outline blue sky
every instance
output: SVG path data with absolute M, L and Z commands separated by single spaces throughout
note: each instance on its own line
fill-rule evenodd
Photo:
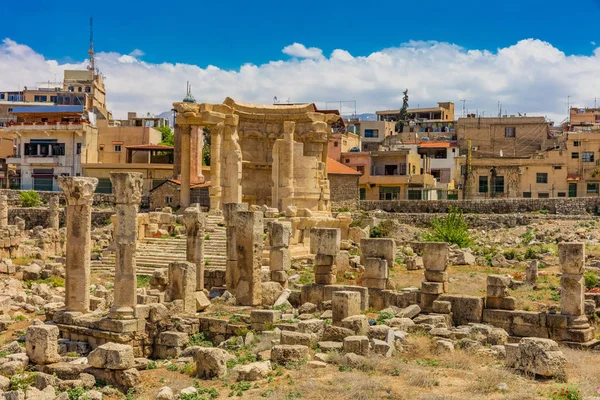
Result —
M 574 8 L 566 1 L 546 0 L 507 0 L 495 2 L 477 0 L 408 2 L 383 0 L 368 2 L 352 0 L 316 1 L 312 0 L 296 1 L 189 1 L 183 2 L 106 0 L 102 2 L 30 0 L 26 2 L 9 1 L 2 5 L 2 13 L 13 22 L 0 24 L 0 38 L 8 37 L 17 42 L 26 44 L 47 57 L 61 61 L 82 60 L 87 46 L 87 18 L 93 14 L 95 19 L 95 43 L 98 51 L 128 53 L 137 48 L 145 52 L 143 60 L 154 63 L 175 62 L 195 64 L 203 67 L 210 64 L 229 69 L 248 62 L 259 64 L 282 58 L 281 48 L 294 42 L 321 48 L 326 55 L 335 49 L 342 48 L 354 55 L 364 55 L 413 40 L 432 40 L 448 42 L 470 49 L 495 49 L 514 44 L 522 39 L 533 38 L 548 42 L 568 54 L 590 54 L 594 48 L 592 42 L 600 43 L 600 32 L 593 21 L 600 17 L 600 0 L 580 0 Z
M 542 115 L 559 122 L 567 116 L 567 97 L 573 106 L 593 106 L 596 99 L 600 99 L 600 31 L 595 23 L 600 15 L 600 0 L 580 0 L 575 6 L 554 0 L 508 0 L 497 2 L 466 0 L 459 2 L 381 0 L 372 2 L 344 1 L 195 1 L 183 2 L 108 0 L 101 2 L 29 0 L 4 2 L 1 9 L 4 23 L 0 25 L 0 89 L 7 90 L 39 85 L 41 81 L 60 80 L 64 69 L 80 69 L 86 66 L 89 15 L 94 15 L 97 61 L 105 79 L 109 109 L 122 119 L 128 111 L 161 113 L 183 98 L 187 81 L 191 82 L 196 99 L 201 102 L 222 102 L 227 95 L 242 102 L 271 103 L 275 97 L 293 102 L 313 102 L 322 108 L 331 100 L 354 100 L 358 114 L 401 107 L 403 90 L 409 88 L 410 106 L 431 106 L 440 101 L 455 101 L 459 117 L 462 112 L 461 100 L 465 98 L 467 111 L 487 115 L 497 114 L 499 101 L 508 114 Z

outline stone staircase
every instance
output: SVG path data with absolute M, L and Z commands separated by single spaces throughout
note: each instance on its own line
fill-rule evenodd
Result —
M 176 261 L 185 261 L 186 257 L 186 237 L 171 238 L 145 238 L 139 241 L 136 253 L 137 273 L 140 275 L 151 275 L 155 269 L 168 267 L 169 263 Z M 204 243 L 204 252 L 206 269 L 225 269 L 226 263 L 226 234 L 225 227 L 221 226 L 223 221 L 222 217 L 209 215 L 207 219 L 207 226 Z M 91 261 L 91 267 L 92 271 L 114 273 L 115 265 L 115 251 L 105 251 L 102 256 L 102 260 L 95 260 Z

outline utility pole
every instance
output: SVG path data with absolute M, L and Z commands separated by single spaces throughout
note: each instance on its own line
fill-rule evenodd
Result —
M 570 101 L 571 95 L 568 95 L 567 98 L 567 116 L 569 124 L 570 124 Z
M 470 100 L 464 99 L 459 100 L 462 102 L 462 117 L 465 117 L 466 115 L 466 102 Z

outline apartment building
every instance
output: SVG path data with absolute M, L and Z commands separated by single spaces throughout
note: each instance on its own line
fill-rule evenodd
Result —
M 376 121 L 360 120 L 354 118 L 347 120 L 347 132 L 356 134 L 360 137 L 361 151 L 377 151 L 380 145 L 384 142 L 385 138 L 395 134 L 395 125 L 393 122 L 381 121 Z
M 421 168 L 421 157 L 416 151 L 409 149 L 398 149 L 400 150 L 365 152 L 350 152 L 342 154 L 342 164 L 350 167 L 362 174 L 359 180 L 360 200 L 368 200 L 431 199 L 438 197 L 429 190 L 436 187 L 435 177 L 428 173 L 430 167 L 425 163 L 425 168 Z
M 405 140 L 413 140 L 423 138 L 430 138 L 436 140 L 445 137 L 452 138 L 452 133 L 454 130 L 455 117 L 454 102 L 438 102 L 438 107 L 414 108 L 406 109 L 410 119 L 404 124 L 400 133 Z M 376 112 L 378 121 L 389 121 L 395 124 L 398 120 L 400 113 L 400 109 L 394 110 L 385 110 Z
M 346 132 L 342 133 L 338 132 L 333 132 L 328 142 L 328 157 L 334 160 L 340 162 L 342 153 L 348 152 L 354 150 L 360 150 L 361 142 L 361 137 L 357 134 L 350 132 Z
M 574 131 L 584 131 L 588 132 L 600 130 L 600 108 L 577 108 L 573 107 L 570 108 L 569 123 L 569 130 Z
M 6 163 L 14 168 L 16 174 L 11 177 L 11 186 L 18 188 L 51 191 L 59 190 L 57 183 L 57 176 L 82 176 L 82 163 L 91 162 L 97 162 L 98 156 L 97 148 L 98 130 L 90 120 L 89 114 L 84 111 L 84 106 L 63 106 L 14 107 L 12 113 L 17 121 L 11 122 L 4 130 L 15 137 L 15 149 L 14 154 L 6 159 Z

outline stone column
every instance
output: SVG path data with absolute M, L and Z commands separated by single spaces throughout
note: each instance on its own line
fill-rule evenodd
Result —
M 183 221 L 186 228 L 187 239 L 186 254 L 186 260 L 196 265 L 196 291 L 203 291 L 204 287 L 204 266 L 203 247 L 205 223 L 205 215 L 196 207 L 189 207 L 184 212 L 183 217 Z
M 227 115 L 224 123 L 223 142 L 221 168 L 222 203 L 242 203 L 242 188 L 241 184 L 242 176 L 242 154 L 239 142 L 238 125 L 239 117 L 236 115 Z
M 179 130 L 181 143 L 181 167 L 180 206 L 183 208 L 187 208 L 190 203 L 190 183 L 191 179 L 190 174 L 190 159 L 191 161 L 190 152 L 191 126 L 181 126 Z
M 182 300 L 183 304 L 183 312 L 189 314 L 194 314 L 196 311 L 196 298 L 195 296 L 197 283 L 196 280 L 196 265 L 191 262 L 175 262 L 168 265 L 168 274 L 169 280 L 167 293 L 169 301 Z
M 585 324 L 587 324 L 587 319 L 584 312 L 584 301 L 585 283 L 583 278 L 585 258 L 585 243 L 560 243 L 558 247 L 561 277 L 561 314 L 573 317 L 576 322 L 582 322 L 585 318 Z
M 225 203 L 223 206 L 223 211 L 226 228 L 226 283 L 227 289 L 233 293 L 235 289 L 236 283 L 239 279 L 239 271 L 237 262 L 238 258 L 237 245 L 236 247 L 237 229 L 237 213 L 241 211 L 248 211 L 248 203 Z
M 221 148 L 223 135 L 222 135 L 224 126 L 223 123 L 219 123 L 211 129 L 211 152 L 210 156 L 211 168 L 211 177 L 210 175 L 211 185 L 209 189 L 210 197 L 210 211 L 222 209 L 221 164 Z
M 422 283 L 421 292 L 421 308 L 426 312 L 431 312 L 433 303 L 440 295 L 446 293 L 448 289 L 448 276 L 446 271 L 449 259 L 449 254 L 448 243 L 444 242 L 427 242 L 422 243 L 423 255 L 423 262 L 425 270 L 425 279 Z
M 284 210 L 287 206 L 292 204 L 294 195 L 294 140 L 295 122 L 285 121 L 283 124 L 283 138 L 275 141 L 272 153 L 273 161 L 272 178 L 273 182 L 272 195 L 272 207 Z
M 67 204 L 66 209 L 67 242 L 66 255 L 65 309 L 66 311 L 79 312 L 88 312 L 90 303 L 90 283 L 91 235 L 91 215 L 93 199 L 93 195 L 99 179 L 82 177 L 60 177 L 58 179 L 58 184 L 65 194 Z
M 58 196 L 54 196 L 50 198 L 49 203 L 49 219 L 48 224 L 49 228 L 54 229 L 59 229 L 59 200 Z
M 6 195 L 0 195 L 0 227 L 4 227 L 8 226 L 8 199 Z
M 516 299 L 509 296 L 508 289 L 511 280 L 509 276 L 495 275 L 488 275 L 487 279 L 486 302 L 486 308 L 493 309 L 515 310 L 516 306 Z
M 264 236 L 263 213 L 259 211 L 254 212 L 248 211 L 238 211 L 236 217 L 236 226 L 237 271 L 238 273 L 237 280 L 233 282 L 234 290 L 238 305 L 256 306 L 262 304 L 261 277 L 262 255 L 264 244 Z
M 284 288 L 287 284 L 288 275 L 287 272 L 291 267 L 291 256 L 289 246 L 292 228 L 291 223 L 287 221 L 283 222 L 274 221 L 268 224 L 270 245 L 269 262 L 272 281 L 280 283 Z
M 320 284 L 331 285 L 336 283 L 336 275 L 335 260 L 340 248 L 340 230 L 336 228 L 314 228 L 310 230 L 310 254 L 316 254 L 314 266 L 315 279 L 315 283 Z
M 143 179 L 141 173 L 114 172 L 110 174 L 116 206 L 117 219 L 116 244 L 116 261 L 114 295 L 114 301 L 109 314 L 111 318 L 122 319 L 131 319 L 134 315 L 134 309 L 137 303 L 137 284 L 135 255 L 137 240 L 137 214 L 142 195 Z

